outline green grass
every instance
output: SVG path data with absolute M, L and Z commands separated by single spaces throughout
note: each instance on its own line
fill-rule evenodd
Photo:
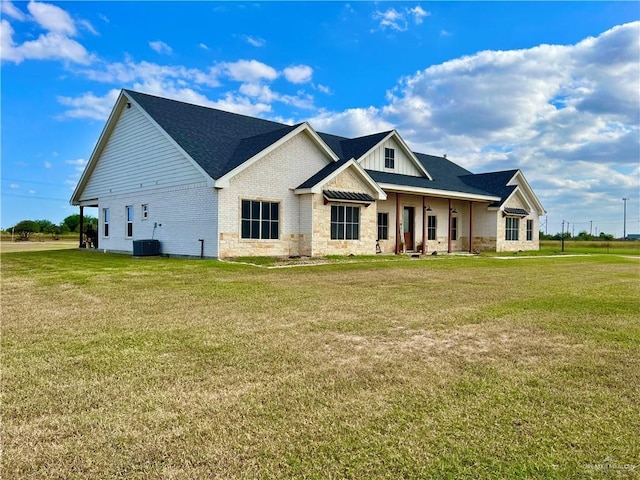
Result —
M 635 255 L 640 255 L 640 241 L 585 241 L 569 240 L 564 242 L 564 253 L 577 254 L 612 254 Z M 557 240 L 544 240 L 540 242 L 540 251 L 543 254 L 556 253 L 562 253 L 561 241 Z
M 640 467 L 640 326 L 639 322 L 640 264 L 637 259 L 608 255 L 504 260 L 480 257 L 435 257 L 378 262 L 336 263 L 301 268 L 263 269 L 236 263 L 121 256 L 71 250 L 2 254 L 2 478 L 34 479 L 187 478 L 636 478 Z

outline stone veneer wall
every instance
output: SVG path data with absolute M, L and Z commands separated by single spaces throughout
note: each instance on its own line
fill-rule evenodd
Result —
M 534 212 L 524 218 L 520 217 L 518 237 L 518 241 L 509 241 L 505 240 L 505 230 L 506 218 L 501 211 L 496 213 L 497 217 L 497 232 L 496 251 L 499 252 L 535 250 L 539 250 L 539 220 L 537 216 Z M 505 207 L 512 208 L 519 208 L 527 210 L 530 208 L 516 195 L 508 201 Z M 533 220 L 533 234 L 531 242 L 526 240 L 526 226 L 527 220 Z
M 312 255 L 328 255 L 332 254 L 343 255 L 350 255 L 375 254 L 375 249 L 377 233 L 377 210 L 375 202 L 369 205 L 348 203 L 333 202 L 325 204 L 323 194 L 314 194 L 312 211 L 313 223 Z M 330 239 L 331 231 L 331 205 L 360 206 L 360 240 L 334 240 Z M 367 184 L 354 172 L 352 168 L 348 168 L 336 177 L 323 186 L 323 190 L 335 190 L 375 194 L 371 187 Z

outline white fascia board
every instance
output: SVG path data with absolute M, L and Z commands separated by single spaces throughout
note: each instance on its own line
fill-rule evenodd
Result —
M 322 193 L 322 187 L 327 183 L 339 175 L 348 168 L 353 167 L 358 175 L 376 192 L 376 200 L 386 200 L 387 197 L 385 192 L 357 162 L 352 158 L 333 172 L 320 180 L 317 184 L 309 188 L 299 189 L 295 189 L 294 193 L 298 194 L 313 193 Z
M 136 106 L 143 116 L 155 126 L 161 133 L 180 153 L 184 155 L 187 160 L 203 175 L 207 182 L 207 186 L 211 187 L 215 186 L 215 181 L 175 140 L 145 111 L 142 107 L 124 92 L 123 93 L 131 104 Z
M 520 180 L 521 185 L 526 193 L 526 194 L 534 203 L 539 215 L 544 215 L 547 213 L 546 211 L 532 189 L 521 170 L 517 170 L 517 171 L 507 184 L 507 185 L 511 185 L 516 184 L 516 178 L 517 176 Z
M 98 158 L 101 154 L 115 126 L 117 119 L 125 104 L 127 99 L 124 95 L 124 91 L 121 91 L 103 129 L 84 170 L 74 190 L 69 203 L 76 206 L 82 205 L 79 199 L 94 168 Z
M 361 156 L 361 157 L 357 159 L 358 163 L 364 158 L 369 155 L 375 150 L 392 137 L 396 136 L 396 139 L 405 153 L 419 170 L 430 180 L 434 180 L 424 166 L 417 158 L 413 152 L 395 129 L 394 129 L 385 137 L 368 151 Z
M 306 131 L 314 141 L 334 162 L 339 160 L 339 158 L 307 122 L 304 122 L 296 128 L 252 157 L 217 179 L 214 186 L 217 188 L 225 188 L 229 187 L 230 181 L 233 177 L 258 161 L 300 133 Z
M 451 198 L 463 200 L 471 200 L 487 202 L 492 202 L 499 201 L 500 197 L 486 195 L 470 194 L 462 192 L 456 192 L 418 187 L 404 186 L 395 184 L 379 183 L 380 187 L 387 191 L 391 191 L 401 193 L 406 193 L 444 198 Z

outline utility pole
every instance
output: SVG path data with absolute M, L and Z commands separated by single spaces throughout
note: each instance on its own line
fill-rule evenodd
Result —
M 592 236 L 592 230 L 593 224 L 593 220 L 591 220 L 590 223 L 590 230 L 589 235 Z
M 565 222 L 566 221 L 562 220 L 562 224 L 561 241 L 561 251 L 564 252 L 564 226 Z
M 626 203 L 629 198 L 625 197 L 623 197 L 622 200 L 623 200 L 624 208 L 624 213 L 623 232 L 623 240 L 626 240 L 626 216 L 627 218 L 626 211 Z

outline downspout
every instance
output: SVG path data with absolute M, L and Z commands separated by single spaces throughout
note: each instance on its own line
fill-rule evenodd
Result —
M 469 253 L 473 253 L 473 202 L 469 200 Z
M 451 214 L 452 208 L 452 203 L 450 198 L 448 201 L 448 253 L 452 253 L 452 246 L 451 237 L 452 229 L 451 231 L 452 225 L 452 212 Z
M 80 208 L 79 229 L 79 248 L 85 248 L 85 243 L 83 242 L 84 226 L 84 220 L 83 213 L 84 207 L 80 205 L 79 210 Z
M 426 207 L 426 197 L 422 196 L 422 211 L 423 215 L 422 224 L 422 254 L 425 254 L 427 249 L 426 248 L 426 222 L 427 218 Z
M 400 202 L 399 193 L 396 193 L 396 232 L 395 253 L 396 255 L 400 253 L 400 233 L 401 235 L 400 228 Z

